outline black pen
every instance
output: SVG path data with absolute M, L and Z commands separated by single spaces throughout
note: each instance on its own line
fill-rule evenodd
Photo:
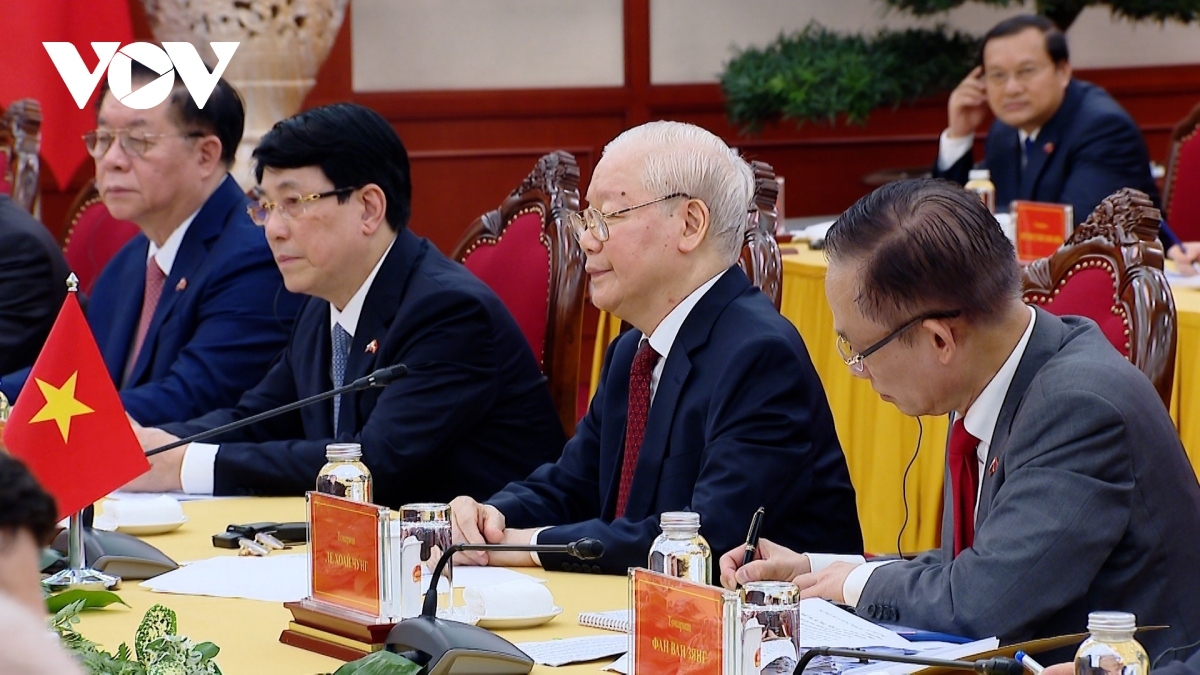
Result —
M 743 557 L 742 566 L 746 565 L 753 561 L 759 541 L 759 535 L 764 513 L 764 507 L 760 507 L 753 515 L 744 548 L 745 552 Z

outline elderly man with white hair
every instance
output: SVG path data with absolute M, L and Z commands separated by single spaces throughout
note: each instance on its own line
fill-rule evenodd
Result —
M 634 326 L 609 346 L 596 395 L 559 461 L 543 465 L 525 480 L 512 483 L 482 504 L 463 496 L 452 502 L 455 542 L 560 544 L 591 536 L 605 543 L 604 557 L 584 565 L 558 554 L 494 553 L 459 554 L 461 564 L 541 565 L 547 569 L 624 574 L 629 566 L 644 566 L 663 512 L 692 511 L 700 515 L 701 533 L 717 552 L 741 542 L 755 510 L 766 506 L 761 534 L 803 546 L 857 553 L 863 548 L 854 495 L 825 394 L 799 333 L 737 267 L 753 191 L 753 175 L 749 165 L 716 136 L 699 127 L 675 122 L 652 122 L 627 131 L 609 143 L 596 167 L 587 194 L 589 208 L 571 216 L 571 225 L 584 251 L 593 303 Z

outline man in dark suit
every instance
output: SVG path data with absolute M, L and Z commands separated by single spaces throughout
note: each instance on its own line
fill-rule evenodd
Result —
M 0 374 L 31 366 L 41 349 L 66 295 L 69 270 L 60 248 L 48 230 L 30 214 L 22 209 L 6 195 L 0 194 Z
M 1134 612 L 1140 625 L 1169 625 L 1170 629 L 1138 635 L 1152 654 L 1200 639 L 1200 616 L 1193 604 L 1200 595 L 1200 488 L 1172 422 L 1148 378 L 1116 351 L 1092 321 L 1077 317 L 1061 318 L 1023 304 L 1013 247 L 976 195 L 939 179 L 892 183 L 865 197 L 838 219 L 825 239 L 829 263 L 826 286 L 842 353 L 853 375 L 869 379 L 873 388 L 907 415 L 955 415 L 948 444 L 948 476 L 942 547 L 910 561 L 832 561 L 826 556 L 798 554 L 767 542 L 760 549 L 761 560 L 740 568 L 740 551 L 731 551 L 720 560 L 724 585 L 764 578 L 795 579 L 804 594 L 846 602 L 873 619 L 978 638 L 995 635 L 1008 642 L 1082 631 L 1091 610 L 1114 608 Z
M 496 295 L 484 283 L 408 230 L 411 194 L 408 154 L 384 118 L 362 106 L 340 104 L 311 110 L 276 124 L 255 149 L 256 173 L 266 199 L 253 208 L 289 290 L 309 296 L 287 348 L 262 381 L 234 407 L 161 429 L 138 429 L 145 448 L 155 446 L 316 394 L 394 364 L 406 364 L 408 375 L 384 388 L 348 394 L 226 434 L 217 445 L 196 443 L 152 457 L 152 470 L 129 487 L 153 491 L 176 489 L 222 495 L 300 495 L 314 487 L 328 444 L 335 440 L 361 443 L 364 462 L 374 476 L 374 502 L 396 507 L 406 502 L 445 501 L 458 494 L 487 495 L 559 454 L 565 441 L 546 382 L 520 329 Z
M 609 144 L 595 170 L 587 195 L 592 208 L 572 216 L 572 226 L 586 254 L 592 301 L 635 327 L 609 346 L 596 396 L 560 459 L 490 497 L 484 506 L 465 496 L 452 502 L 456 541 L 556 544 L 593 536 L 605 544 L 604 557 L 583 566 L 564 555 L 497 554 L 463 557 L 468 562 L 624 574 L 629 566 L 644 566 L 663 512 L 688 510 L 700 513 L 702 535 L 719 551 L 743 539 L 756 508 L 767 507 L 762 533 L 799 545 L 855 554 L 863 548 L 853 490 L 823 389 L 798 332 L 737 267 L 754 181 L 749 166 L 714 135 L 696 126 L 658 121 L 627 131 Z
M 87 314 L 95 338 L 127 412 L 138 422 L 149 425 L 185 420 L 232 403 L 260 379 L 284 345 L 301 300 L 285 290 L 264 238 L 245 212 L 249 201 L 228 172 L 243 132 L 244 109 L 239 95 L 222 78 L 201 110 L 178 78 L 167 101 L 145 111 L 125 106 L 110 92 L 102 91 L 95 130 L 85 136 L 86 147 L 95 160 L 97 187 L 106 207 L 115 217 L 136 223 L 141 231 L 108 264 L 93 288 Z M 14 399 L 28 374 L 28 370 L 2 378 L 4 393 Z M 145 85 L 159 76 L 134 60 L 133 82 Z
M 985 35 L 979 64 L 951 94 L 948 106 L 948 128 L 943 132 L 933 175 L 965 184 L 974 159 L 972 151 L 976 129 L 982 124 L 989 108 L 996 118 L 988 131 L 984 162 L 996 187 L 996 204 L 1006 211 L 1013 199 L 1072 204 L 1076 224 L 1083 222 L 1103 199 L 1121 188 L 1130 187 L 1147 193 L 1161 207 L 1158 189 L 1149 171 L 1149 157 L 1142 134 L 1133 119 L 1106 91 L 1090 83 L 1073 79 L 1065 35 L 1043 16 L 1021 15 L 1001 21 Z M 1185 274 L 1192 273 L 1190 263 L 1200 257 L 1200 243 L 1182 245 L 1164 224 L 1162 235 L 1163 246 Z

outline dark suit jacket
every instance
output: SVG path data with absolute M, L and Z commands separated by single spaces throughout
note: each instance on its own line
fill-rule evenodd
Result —
M 189 419 L 214 409 L 234 404 L 242 393 L 258 382 L 284 345 L 302 298 L 286 291 L 261 228 L 254 225 L 245 211 L 249 200 L 229 175 L 198 212 L 183 239 L 128 383 L 121 384 L 141 313 L 149 240 L 141 233 L 128 242 L 108 264 L 94 286 L 87 313 L 92 331 L 127 412 L 142 425 L 149 426 Z M 6 394 L 11 386 L 19 391 L 28 371 L 3 378 Z
M 1075 224 L 1083 222 L 1103 199 L 1119 189 L 1129 187 L 1144 191 L 1161 208 L 1159 192 L 1150 172 L 1146 144 L 1134 120 L 1106 91 L 1090 83 L 1073 79 L 1068 86 L 1061 106 L 1040 130 L 1023 170 L 1021 166 L 1021 145 L 1017 129 L 998 120 L 994 121 L 987 136 L 984 162 L 995 185 L 997 207 L 1005 211 L 1015 199 L 1073 204 Z M 964 184 L 974 160 L 973 153 L 968 153 L 943 173 L 935 165 L 933 175 Z
M 1134 612 L 1140 625 L 1169 624 L 1171 629 L 1138 634 L 1152 657 L 1171 645 L 1185 645 L 1200 639 L 1200 573 L 1200 487 L 1167 411 L 1147 377 L 1116 352 L 1094 323 L 1077 317 L 1059 318 L 1039 309 L 1034 329 L 1005 398 L 991 442 L 986 468 L 996 463 L 995 473 L 985 469 L 976 521 L 974 545 L 953 559 L 951 537 L 944 535 L 942 549 L 929 552 L 912 561 L 892 563 L 873 571 L 857 606 L 860 612 L 901 624 L 974 637 L 996 635 L 1009 642 L 1086 630 L 1088 611 L 1111 609 Z M 953 532 L 950 508 L 944 509 L 943 533 Z
M 32 365 L 50 331 L 67 292 L 66 281 L 70 271 L 60 248 L 48 230 L 30 214 L 14 203 L 8 196 L 0 194 L 0 373 L 6 373 Z
M 400 232 L 368 291 L 349 353 L 345 382 L 400 362 L 410 367 L 408 375 L 382 389 L 370 389 L 341 397 L 338 440 L 361 442 L 364 462 L 374 475 L 374 502 L 395 507 L 407 502 L 448 501 L 461 494 L 483 497 L 559 455 L 565 440 L 546 382 L 521 331 L 495 293 L 462 266 L 449 260 L 427 241 L 406 230 Z M 214 491 L 221 495 L 301 495 L 312 488 L 325 461 L 325 446 L 333 440 L 332 400 L 243 428 L 213 441 L 221 443 L 216 457 Z M 221 410 L 183 424 L 166 425 L 164 429 L 181 436 L 205 430 L 331 389 L 330 305 L 327 301 L 311 297 L 303 308 L 286 350 L 260 383 L 244 395 L 236 408 Z
M 646 566 L 649 547 L 659 532 L 658 515 L 665 511 L 693 510 L 701 514 L 701 532 L 717 556 L 743 542 L 754 510 L 766 506 L 761 535 L 799 550 L 828 550 L 841 553 L 861 553 L 862 543 L 854 493 L 823 388 L 796 328 L 776 311 L 769 300 L 735 267 L 726 272 L 688 314 L 667 358 L 653 400 L 624 518 L 614 519 L 624 446 L 631 366 L 642 334 L 631 330 L 609 345 L 597 393 L 558 462 L 542 466 L 526 480 L 511 484 L 488 501 L 505 514 L 508 527 L 555 526 L 539 534 L 538 543 L 560 543 L 591 536 L 603 541 L 606 550 L 595 566 L 581 565 L 564 555 L 542 554 L 544 568 L 624 574 L 629 566 Z

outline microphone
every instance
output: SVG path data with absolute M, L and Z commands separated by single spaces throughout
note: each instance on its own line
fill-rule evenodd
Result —
M 409 659 L 422 666 L 421 675 L 462 675 L 486 672 L 495 675 L 525 675 L 533 669 L 534 661 L 510 642 L 482 628 L 460 622 L 438 619 L 436 615 L 438 581 L 446 565 L 456 552 L 466 551 L 529 552 L 566 554 L 586 561 L 603 556 L 604 544 L 595 538 L 583 538 L 566 544 L 523 545 L 513 544 L 455 544 L 444 550 L 433 571 L 430 586 L 425 595 L 421 615 L 398 622 L 389 633 L 386 643 L 388 650 L 402 653 Z
M 917 656 L 875 652 L 867 650 L 818 647 L 806 651 L 793 671 L 793 675 L 800 675 L 816 656 L 831 656 L 857 658 L 864 661 L 871 660 L 931 666 L 954 670 L 972 671 L 987 675 L 1022 675 L 1024 668 L 1016 659 L 1005 657 L 996 657 L 971 661 L 939 659 Z
M 168 443 L 146 452 L 144 456 L 149 457 L 194 442 L 205 440 L 232 430 L 245 426 L 319 402 L 330 399 L 338 395 L 387 385 L 405 376 L 409 369 L 403 364 L 394 364 L 377 370 L 348 384 L 273 409 Z

